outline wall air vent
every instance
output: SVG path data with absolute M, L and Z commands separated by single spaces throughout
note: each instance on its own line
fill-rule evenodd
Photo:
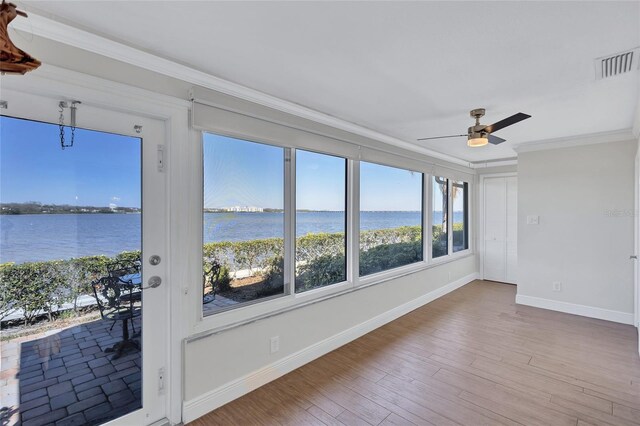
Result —
M 640 62 L 640 47 L 634 49 L 605 57 L 597 58 L 595 62 L 596 79 L 606 79 L 630 72 L 637 69 Z

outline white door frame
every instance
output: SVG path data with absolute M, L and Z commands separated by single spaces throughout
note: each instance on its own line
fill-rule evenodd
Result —
M 505 172 L 503 173 L 496 173 L 480 175 L 480 179 L 478 187 L 478 228 L 477 226 L 478 232 L 476 242 L 476 246 L 479 256 L 479 261 L 480 279 L 484 280 L 484 238 L 485 234 L 484 223 L 485 212 L 484 183 L 485 179 L 496 178 L 517 177 L 517 172 Z
M 634 222 L 634 256 L 640 256 L 640 143 L 639 145 L 639 150 L 636 156 L 635 163 L 635 199 Z M 639 347 L 639 354 L 640 352 L 640 260 L 636 259 L 634 262 L 634 287 L 635 291 L 634 304 L 634 310 L 635 316 L 634 325 L 638 327 Z
M 185 282 L 187 275 L 184 259 L 179 258 L 179 250 L 168 243 L 173 236 L 181 244 L 178 224 L 170 220 L 171 215 L 179 216 L 188 205 L 180 196 L 171 198 L 171 193 L 181 194 L 176 189 L 180 184 L 168 164 L 184 161 L 176 144 L 188 142 L 189 129 L 188 114 L 189 102 L 49 65 L 43 65 L 40 69 L 24 76 L 2 76 L 0 97 L 8 103 L 8 108 L 1 111 L 5 115 L 56 123 L 58 119 L 57 102 L 61 100 L 78 100 L 83 101 L 78 110 L 78 126 L 143 138 L 143 148 L 146 144 L 143 167 L 157 172 L 156 147 L 164 144 L 165 173 L 159 187 L 148 187 L 143 183 L 143 203 L 146 194 L 164 198 L 164 205 L 158 206 L 162 211 L 158 219 L 143 225 L 145 234 L 149 234 L 159 227 L 164 228 L 156 234 L 163 240 L 145 235 L 145 240 L 150 238 L 162 248 L 163 263 L 152 271 L 144 258 L 145 276 L 160 275 L 164 284 L 144 296 L 155 300 L 162 309 L 161 315 L 143 317 L 145 334 L 160 343 L 144 352 L 155 355 L 143 361 L 143 409 L 108 423 L 113 425 L 148 424 L 166 417 L 172 424 L 180 423 L 182 414 L 182 341 L 186 334 L 187 328 L 181 314 L 184 310 L 184 289 L 171 282 Z M 164 392 L 151 392 L 158 389 L 158 371 L 161 367 L 165 369 Z M 133 128 L 132 123 L 144 125 L 142 134 L 137 134 Z M 123 116 L 129 117 L 128 121 L 118 123 Z M 154 254 L 147 251 L 144 255 Z

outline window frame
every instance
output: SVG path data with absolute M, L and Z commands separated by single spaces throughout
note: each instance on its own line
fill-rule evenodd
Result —
M 370 161 L 363 161 L 359 160 L 358 165 L 362 162 L 421 174 L 422 175 L 421 184 L 421 214 L 422 248 L 422 259 L 419 261 L 389 269 L 366 275 L 360 275 L 359 270 L 359 261 L 358 267 L 354 272 L 358 278 L 358 286 L 366 286 L 379 281 L 385 281 L 397 275 L 407 271 L 422 270 L 425 266 L 429 264 L 428 257 L 425 251 L 426 230 L 425 225 L 425 219 L 427 215 L 425 211 L 425 200 L 426 196 L 425 189 L 427 173 L 378 162 Z M 356 213 L 358 217 L 358 244 L 354 248 L 357 257 L 360 258 L 360 226 L 359 219 L 361 214 L 359 207 Z M 358 208 L 360 205 L 360 191 L 358 191 Z M 356 183 L 359 189 L 361 184 L 360 177 Z
M 257 137 L 250 130 L 245 133 L 226 129 L 208 127 L 204 129 L 191 129 L 198 144 L 199 183 L 203 185 L 203 171 L 204 161 L 203 144 L 205 132 L 252 142 L 279 147 L 290 153 L 289 158 L 285 157 L 284 173 L 285 207 L 285 293 L 240 304 L 236 307 L 221 310 L 207 316 L 203 315 L 201 294 L 197 294 L 199 315 L 191 328 L 191 336 L 205 335 L 235 327 L 253 321 L 275 315 L 395 279 L 466 257 L 474 255 L 472 232 L 473 204 L 472 193 L 474 186 L 472 182 L 468 182 L 469 197 L 468 202 L 469 248 L 455 253 L 452 252 L 452 241 L 449 241 L 449 254 L 432 260 L 430 223 L 432 218 L 432 197 L 430 184 L 433 173 L 426 170 L 431 164 L 426 163 L 423 171 L 400 167 L 392 161 L 388 163 L 351 157 L 319 147 L 315 149 L 288 144 L 286 140 L 276 140 L 268 135 Z M 295 293 L 295 286 L 296 176 L 296 153 L 297 149 L 346 159 L 346 280 L 338 283 L 316 288 L 300 293 Z M 360 165 L 361 161 L 404 170 L 422 173 L 422 229 L 423 255 L 420 261 L 364 276 L 359 276 L 360 218 Z M 200 244 L 198 253 L 202 256 L 203 186 L 199 188 L 199 225 Z M 455 178 L 447 173 L 438 173 L 439 176 L 447 178 L 450 184 Z M 452 238 L 452 221 L 449 221 L 449 238 Z M 202 276 L 201 261 L 198 276 Z M 449 199 L 448 208 L 452 209 L 452 203 Z M 449 198 L 452 193 L 449 187 Z
M 445 175 L 439 177 L 445 177 L 448 181 L 448 217 L 452 218 L 447 222 L 448 240 L 448 254 L 436 258 L 432 258 L 431 245 L 429 253 L 431 264 L 436 265 L 461 258 L 475 253 L 473 245 L 475 240 L 472 236 L 473 229 L 473 208 L 472 189 L 474 186 L 472 182 L 468 182 L 463 179 L 457 179 L 467 184 L 467 213 L 466 211 L 468 229 L 467 233 L 468 237 L 468 248 L 454 252 L 453 247 L 453 205 L 452 188 L 455 178 Z M 432 206 L 430 206 L 429 214 L 430 216 L 429 222 L 431 224 Z M 430 232 L 428 237 L 432 238 L 432 233 Z M 433 177 L 434 175 L 429 176 Z
M 287 224 L 287 208 L 291 201 L 291 189 L 286 185 L 291 182 L 290 175 L 291 169 L 288 165 L 291 161 L 293 148 L 268 142 L 258 141 L 252 138 L 248 138 L 240 136 L 234 136 L 212 131 L 200 131 L 199 136 L 200 144 L 199 151 L 200 160 L 199 158 L 200 173 L 199 182 L 201 182 L 200 192 L 200 235 L 199 258 L 203 259 L 204 237 L 203 233 L 204 225 L 204 143 L 205 133 L 236 139 L 243 141 L 275 147 L 283 149 L 283 217 L 283 248 L 285 254 L 288 248 L 287 244 L 290 239 L 287 234 L 291 231 Z M 287 267 L 287 256 L 284 256 L 284 281 L 283 292 L 280 294 L 276 294 L 240 303 L 236 306 L 232 305 L 215 311 L 205 315 L 201 302 L 199 317 L 201 321 L 207 318 L 218 315 L 225 312 L 237 310 L 254 305 L 290 296 L 294 285 L 288 282 Z M 198 276 L 202 277 L 202 270 L 200 270 Z M 295 185 L 293 189 L 295 192 Z
M 470 249 L 471 243 L 469 228 L 470 224 L 469 206 L 470 205 L 469 198 L 469 190 L 470 184 L 462 180 L 450 179 L 450 187 L 451 195 L 450 193 L 451 215 L 451 254 L 453 255 Z M 455 251 L 453 244 L 453 238 L 454 212 L 454 207 L 453 190 L 454 182 L 460 182 L 463 184 L 464 194 L 463 205 L 464 211 L 463 222 L 464 226 L 463 230 L 467 244 L 467 248 L 461 250 Z
M 430 241 L 428 256 L 429 254 L 429 263 L 436 264 L 442 262 L 450 258 L 453 253 L 452 248 L 451 232 L 452 228 L 451 224 L 451 220 L 448 221 L 447 226 L 447 254 L 434 258 L 432 249 L 433 245 L 433 233 L 432 229 L 433 223 L 433 184 L 432 179 L 440 177 L 447 180 L 447 213 L 448 217 L 451 217 L 451 178 L 447 176 L 432 174 L 428 175 L 429 195 L 429 208 L 428 213 L 429 219 L 428 223 L 429 235 L 429 243 Z
M 323 294 L 331 292 L 321 292 L 317 290 L 327 289 L 337 286 L 341 291 L 351 283 L 349 271 L 350 267 L 350 258 L 348 250 L 352 235 L 350 228 L 352 225 L 349 219 L 350 191 L 350 160 L 340 155 L 331 154 L 300 148 L 291 148 L 291 169 L 293 173 L 291 177 L 292 217 L 291 221 L 293 240 L 293 244 L 292 249 L 288 256 L 286 254 L 286 245 L 285 248 L 285 257 L 291 257 L 291 292 L 297 300 L 303 300 L 315 298 L 318 293 Z M 344 202 L 345 214 L 344 220 L 345 230 L 345 280 L 301 292 L 295 292 L 296 267 L 295 263 L 297 230 L 297 153 L 298 150 L 316 154 L 330 156 L 344 160 L 345 174 L 345 198 Z M 303 297 L 307 294 L 309 294 L 308 298 Z M 285 214 L 285 224 L 286 222 L 286 212 Z

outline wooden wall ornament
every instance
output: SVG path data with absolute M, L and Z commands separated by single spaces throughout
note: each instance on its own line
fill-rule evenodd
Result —
M 31 56 L 14 45 L 9 37 L 8 30 L 9 23 L 17 16 L 27 17 L 27 14 L 17 9 L 15 4 L 2 1 L 0 8 L 0 72 L 3 74 L 7 73 L 24 74 L 37 68 L 41 65 L 41 62 Z

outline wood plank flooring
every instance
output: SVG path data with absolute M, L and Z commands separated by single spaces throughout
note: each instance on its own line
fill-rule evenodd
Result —
M 192 422 L 192 426 L 217 425 L 404 425 L 640 425 L 640 364 L 636 331 L 634 327 L 523 306 L 515 305 L 515 286 L 484 281 L 475 281 L 288 374 Z

